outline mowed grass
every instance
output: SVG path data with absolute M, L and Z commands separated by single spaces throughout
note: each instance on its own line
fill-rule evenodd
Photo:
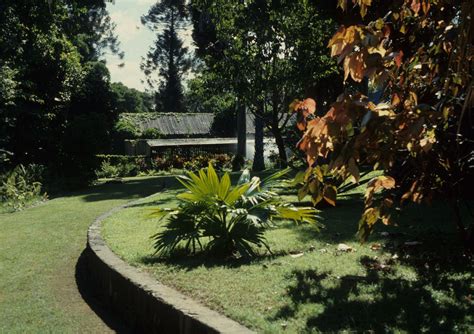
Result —
M 77 285 L 76 277 L 79 260 L 86 245 L 86 235 L 88 227 L 97 217 L 108 210 L 134 199 L 139 198 L 155 193 L 167 185 L 174 184 L 174 178 L 155 177 L 127 179 L 123 184 L 108 184 L 92 187 L 84 192 L 72 194 L 50 200 L 35 207 L 14 213 L 0 214 L 0 333 L 101 333 L 112 331 L 83 299 Z
M 218 260 L 202 256 L 161 259 L 153 255 L 151 235 L 160 230 L 160 223 L 148 216 L 154 206 L 167 207 L 176 205 L 176 195 L 181 190 L 165 189 L 155 196 L 117 213 L 105 221 L 102 232 L 110 247 L 119 255 L 133 265 L 147 270 L 162 282 L 259 332 L 269 333 L 336 332 L 342 331 L 409 332 L 472 332 L 474 328 L 472 261 L 465 256 L 450 221 L 451 213 L 444 204 L 438 203 L 431 207 L 415 207 L 404 210 L 398 219 L 399 226 L 379 228 L 366 244 L 360 244 L 355 235 L 362 207 L 360 188 L 338 200 L 338 207 L 322 209 L 321 214 L 325 228 L 318 232 L 314 226 L 282 222 L 266 233 L 273 255 L 264 253 L 254 260 Z M 336 250 L 341 242 L 353 248 L 351 253 Z

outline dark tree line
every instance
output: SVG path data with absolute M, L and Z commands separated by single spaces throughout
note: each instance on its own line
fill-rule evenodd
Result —
M 3 157 L 2 166 L 6 168 L 6 156 L 10 165 L 22 163 L 37 163 L 49 166 L 55 178 L 74 177 L 85 182 L 92 174 L 95 154 L 106 148 L 108 135 L 117 115 L 114 105 L 114 95 L 110 88 L 110 76 L 104 62 L 100 61 L 102 53 L 108 48 L 115 53 L 119 53 L 118 46 L 104 0 L 73 1 L 17 0 L 3 0 L 0 4 L 0 88 L 0 153 Z

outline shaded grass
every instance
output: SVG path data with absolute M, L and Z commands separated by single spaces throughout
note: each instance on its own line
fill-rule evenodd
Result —
M 35 207 L 18 212 L 0 215 L 0 333 L 99 333 L 111 331 L 111 323 L 105 324 L 102 320 L 83 299 L 78 289 L 76 280 L 78 260 L 86 245 L 87 228 L 95 218 L 112 208 L 123 204 L 131 200 L 155 193 L 165 186 L 172 187 L 176 185 L 174 178 L 155 177 L 126 179 L 121 183 L 100 185 L 81 192 L 66 194 Z
M 122 211 L 104 221 L 103 235 L 113 250 L 131 264 L 146 269 L 162 282 L 173 287 L 257 331 L 266 333 L 287 332 L 292 333 L 353 331 L 400 332 L 470 332 L 473 328 L 473 294 L 472 263 L 471 258 L 465 257 L 450 223 L 450 212 L 442 202 L 432 207 L 412 207 L 402 212 L 398 218 L 399 227 L 384 227 L 376 231 L 367 244 L 361 245 L 354 236 L 362 209 L 360 189 L 355 189 L 338 201 L 338 207 L 323 209 L 322 215 L 325 227 L 319 234 L 313 226 L 283 222 L 265 233 L 274 255 L 266 254 L 262 248 L 262 255 L 252 260 L 218 260 L 201 255 L 193 257 L 176 257 L 172 259 L 160 259 L 153 255 L 151 235 L 160 229 L 160 223 L 148 216 L 153 205 L 167 207 L 175 205 L 176 189 L 169 189 L 140 204 Z M 345 243 L 357 251 L 348 253 L 336 251 L 338 243 Z M 406 246 L 405 241 L 420 241 L 420 245 Z M 390 232 L 390 236 L 382 237 L 381 231 Z

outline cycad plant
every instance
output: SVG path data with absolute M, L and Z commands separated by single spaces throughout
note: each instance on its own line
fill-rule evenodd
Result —
M 232 186 L 229 174 L 225 173 L 220 179 L 211 163 L 207 169 L 201 169 L 196 173 L 190 172 L 185 176 L 177 177 L 187 191 L 176 196 L 180 202 L 179 207 L 172 209 L 156 209 L 151 215 L 166 220 L 165 229 L 152 236 L 156 253 L 160 255 L 169 255 L 179 248 L 184 250 L 187 254 L 203 250 L 218 256 L 228 256 L 237 255 L 248 257 L 256 255 L 255 247 L 264 247 L 270 251 L 264 235 L 265 229 L 270 226 L 275 219 L 284 219 L 312 223 L 317 226 L 317 211 L 313 208 L 305 208 L 297 207 L 285 202 L 271 189 L 288 170 L 283 170 L 272 175 L 262 181 L 257 177 L 250 179 L 248 172 L 244 172 L 237 185 Z

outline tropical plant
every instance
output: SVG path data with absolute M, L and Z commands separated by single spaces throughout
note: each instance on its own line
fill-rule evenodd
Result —
M 232 186 L 230 176 L 226 172 L 220 179 L 211 163 L 208 168 L 199 170 L 197 174 L 190 172 L 185 176 L 178 177 L 179 182 L 188 190 L 176 196 L 180 202 L 178 208 L 168 209 L 155 209 L 151 216 L 167 220 L 164 230 L 159 232 L 152 236 L 156 253 L 162 255 L 168 255 L 180 248 L 187 253 L 195 253 L 199 250 L 204 250 L 215 255 L 222 256 L 239 255 L 245 257 L 256 256 L 255 247 L 264 247 L 270 252 L 264 233 L 265 229 L 272 225 L 273 219 L 287 219 L 299 222 L 308 222 L 317 225 L 317 211 L 313 208 L 295 207 L 289 203 L 285 203 L 272 189 L 281 177 L 286 174 L 288 170 L 278 172 L 261 181 L 257 176 L 250 179 L 248 171 L 244 171 L 240 181 L 236 186 Z

